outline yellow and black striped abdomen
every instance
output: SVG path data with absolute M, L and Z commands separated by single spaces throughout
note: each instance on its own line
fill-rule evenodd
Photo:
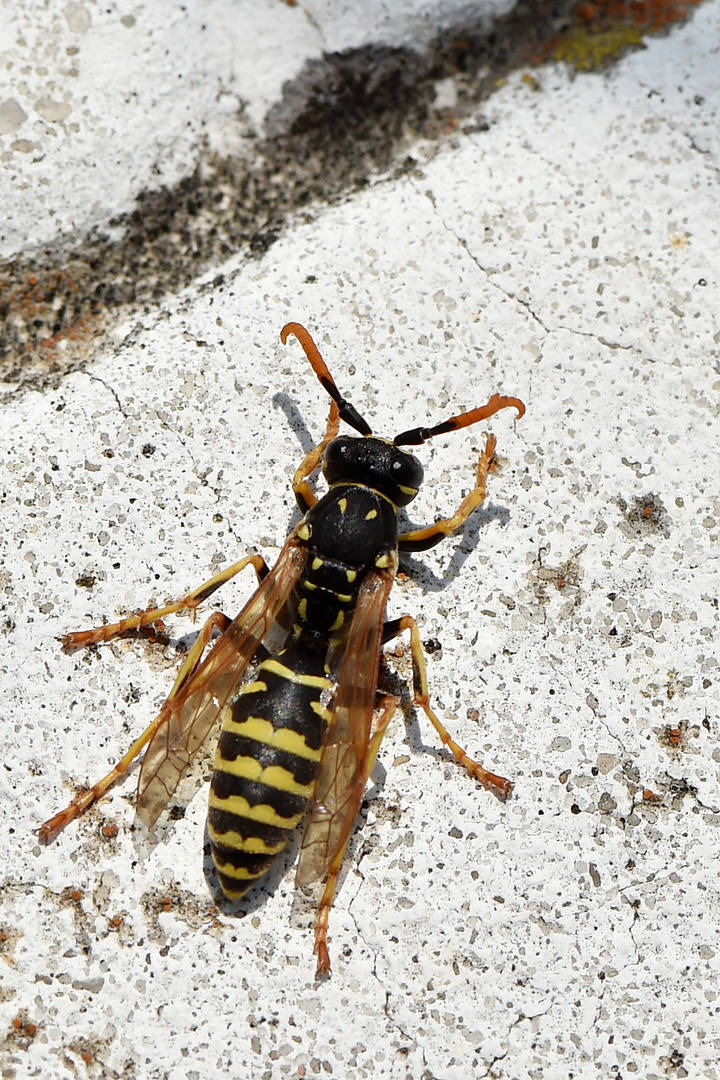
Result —
M 300 822 L 311 800 L 329 714 L 325 703 L 334 686 L 323 670 L 323 656 L 295 645 L 260 664 L 255 681 L 244 686 L 233 703 L 225 711 L 222 731 L 217 747 L 209 802 L 208 827 L 214 861 L 222 890 L 231 900 L 243 896 L 269 867 Z

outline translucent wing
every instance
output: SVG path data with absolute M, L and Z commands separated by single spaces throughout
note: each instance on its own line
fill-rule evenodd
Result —
M 306 825 L 296 877 L 297 885 L 302 886 L 323 879 L 336 855 L 344 850 L 361 802 L 364 790 L 373 762 L 370 753 L 372 720 L 375 707 L 379 664 L 387 600 L 393 584 L 395 565 L 386 570 L 374 571 L 368 575 L 360 590 L 340 669 L 332 716 L 326 737 L 314 793 L 314 803 Z
M 260 644 L 279 618 L 285 623 L 286 611 L 307 558 L 307 549 L 292 535 L 282 550 L 276 563 L 248 602 L 189 679 L 162 707 L 157 726 L 145 752 L 138 781 L 137 812 L 139 819 L 148 827 L 154 824 L 178 785 L 192 758 L 209 733 L 220 712 L 237 690 L 246 668 Z

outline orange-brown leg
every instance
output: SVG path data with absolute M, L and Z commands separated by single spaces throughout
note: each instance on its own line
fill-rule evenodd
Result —
M 423 551 L 433 546 L 459 529 L 486 497 L 486 480 L 491 467 L 496 446 L 496 437 L 487 434 L 486 443 L 478 463 L 475 486 L 463 500 L 459 508 L 451 517 L 440 519 L 430 526 L 399 535 L 398 544 L 400 551 Z
M 249 565 L 253 566 L 260 583 L 269 571 L 265 560 L 259 555 L 252 555 L 244 558 L 221 571 L 198 588 L 187 594 L 178 601 L 161 608 L 149 609 L 111 624 L 88 630 L 66 634 L 62 639 L 63 647 L 69 651 L 108 641 L 125 633 L 149 626 L 170 615 L 183 611 L 193 611 L 213 593 Z
M 322 441 L 307 454 L 293 477 L 293 489 L 300 509 L 304 513 L 318 501 L 307 482 L 307 477 L 317 468 L 328 445 L 337 436 L 339 429 L 339 412 L 334 400 L 331 404 L 325 433 Z
M 126 773 L 131 764 L 149 742 L 159 725 L 165 718 L 164 708 L 133 744 L 127 752 L 103 778 L 86 791 L 79 794 L 64 808 L 40 826 L 37 833 L 41 843 L 48 844 L 68 824 L 82 813 L 99 798 L 104 794 L 107 789 Z M 231 619 L 220 612 L 215 612 L 207 620 L 199 634 L 197 639 L 182 665 L 167 701 L 171 701 L 199 666 L 206 647 L 216 629 L 224 632 L 231 623 Z
M 414 619 L 410 616 L 404 616 L 387 626 L 389 636 L 394 636 L 406 630 L 410 630 L 413 674 L 414 703 L 423 710 L 437 732 L 442 742 L 453 754 L 458 763 L 465 768 L 472 777 L 503 800 L 509 796 L 514 786 L 513 782 L 489 771 L 471 758 L 467 754 L 452 738 L 440 720 L 430 707 L 426 667 L 419 629 Z
M 330 975 L 331 967 L 327 939 L 328 923 L 338 877 L 350 835 L 348 831 L 348 836 L 336 854 L 328 870 L 323 893 L 320 902 L 315 927 L 315 944 L 314 951 L 317 957 L 316 980 Z M 398 699 L 391 695 L 384 695 L 377 704 L 379 713 L 374 722 L 366 764 L 365 776 L 356 778 L 363 788 L 375 764 L 382 740 L 392 717 L 399 705 Z

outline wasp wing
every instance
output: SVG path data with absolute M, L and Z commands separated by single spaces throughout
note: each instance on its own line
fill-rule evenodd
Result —
M 346 642 L 333 708 L 314 791 L 314 801 L 306 825 L 296 877 L 299 887 L 323 879 L 336 856 L 344 850 L 360 806 L 368 776 L 374 761 L 370 753 L 373 714 L 376 706 L 376 694 L 386 606 L 395 575 L 395 565 L 389 569 L 370 572 L 362 585 Z
M 219 714 L 235 693 L 254 654 L 274 624 L 280 620 L 285 624 L 296 584 L 306 564 L 307 550 L 294 534 L 288 539 L 275 564 L 248 602 L 187 681 L 162 707 L 157 726 L 143 757 L 138 783 L 136 810 L 139 818 L 148 828 L 154 824 L 178 785 L 193 756 L 206 738 Z

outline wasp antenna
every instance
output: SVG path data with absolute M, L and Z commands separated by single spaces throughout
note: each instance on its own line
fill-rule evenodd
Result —
M 287 338 L 291 335 L 295 336 L 301 345 L 309 361 L 321 384 L 332 399 L 337 404 L 340 416 L 347 424 L 364 436 L 371 435 L 371 428 L 351 403 L 342 397 L 310 333 L 300 323 L 292 322 L 285 325 L 281 331 L 280 337 L 283 344 L 287 344 Z
M 517 398 L 495 394 L 490 399 L 486 405 L 455 416 L 431 428 L 419 427 L 404 432 L 393 439 L 395 446 L 406 445 L 420 445 L 435 436 L 458 430 L 472 425 L 493 415 L 504 408 L 513 407 L 518 411 L 518 420 L 525 414 L 525 404 Z

